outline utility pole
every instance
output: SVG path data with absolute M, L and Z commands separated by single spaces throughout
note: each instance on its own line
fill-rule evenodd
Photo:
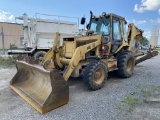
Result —
M 2 51 L 3 49 L 2 54 L 4 55 L 5 54 L 4 41 L 4 37 L 3 26 L 2 28 L 2 33 L 1 31 L 2 39 Z

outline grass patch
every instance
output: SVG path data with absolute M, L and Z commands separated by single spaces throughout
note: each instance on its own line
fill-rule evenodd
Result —
M 9 49 L 5 49 L 4 51 L 6 55 Z M 0 56 L 2 54 L 3 50 L 1 48 L 0 51 Z
M 1 57 L 0 58 L 0 65 L 10 65 L 14 64 L 14 58 L 12 57 L 8 57 L 10 58 L 5 59 Z
M 128 113 L 133 111 L 135 106 L 138 105 L 139 105 L 143 104 L 146 100 L 147 99 L 151 97 L 160 96 L 160 86 L 153 85 L 141 84 L 136 86 L 137 87 L 136 91 L 133 91 L 127 94 L 121 98 L 121 102 L 117 104 L 114 105 L 114 107 L 121 110 L 122 112 L 122 110 L 128 114 Z
M 146 99 L 154 97 L 160 96 L 160 86 L 152 85 L 141 85 L 143 84 L 139 85 L 136 87 L 140 89 L 140 94 L 142 97 L 143 101 L 146 101 Z
M 133 110 L 132 107 L 126 107 L 126 111 L 129 112 L 131 112 Z
M 147 87 L 149 85 L 140 84 L 136 86 L 137 88 L 142 89 Z
M 114 105 L 115 108 L 120 109 L 121 109 L 125 112 L 131 112 L 132 111 L 134 106 L 138 104 L 141 104 L 140 100 L 138 99 L 136 95 L 138 94 L 136 92 L 132 92 L 130 93 L 129 94 L 124 96 L 121 101 L 121 103 L 117 104 Z
M 157 86 L 151 85 L 151 88 L 153 92 L 158 91 L 160 91 L 160 86 Z
M 160 86 L 152 85 L 138 85 L 137 88 L 141 89 L 141 93 L 145 95 L 150 97 L 151 96 L 155 94 L 156 92 L 160 92 Z
M 120 109 L 124 106 L 121 104 L 115 104 L 115 106 L 114 104 L 115 108 Z
M 122 102 L 127 104 L 131 106 L 135 106 L 136 104 L 140 104 L 139 100 L 136 98 L 130 95 L 126 95 L 128 96 L 124 96 L 122 99 Z
M 146 98 L 149 97 L 153 96 L 152 95 L 152 92 L 150 91 L 145 90 L 141 90 L 142 96 Z

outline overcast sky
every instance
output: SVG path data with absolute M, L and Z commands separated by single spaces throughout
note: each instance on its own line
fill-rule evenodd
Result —
M 126 19 L 129 23 L 133 22 L 134 23 L 141 29 L 145 31 L 143 35 L 150 39 L 150 35 L 151 29 L 153 25 L 158 25 L 160 28 L 160 0 L 2 0 L 0 4 L 0 21 L 14 22 L 15 17 L 20 16 L 24 13 L 26 13 L 31 17 L 32 17 L 37 13 L 54 14 L 58 15 L 73 16 L 81 18 L 85 15 L 87 19 L 88 22 L 89 20 L 89 11 L 92 10 L 95 15 L 99 15 L 103 12 L 109 13 L 113 13 L 117 14 L 126 18 Z

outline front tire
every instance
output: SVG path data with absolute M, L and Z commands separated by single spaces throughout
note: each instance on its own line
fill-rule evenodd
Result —
M 97 61 L 94 61 L 90 63 L 85 67 L 83 79 L 84 83 L 91 89 L 93 90 L 97 90 L 103 87 L 105 83 L 107 80 L 108 74 L 108 70 L 106 65 L 101 61 L 95 60 Z

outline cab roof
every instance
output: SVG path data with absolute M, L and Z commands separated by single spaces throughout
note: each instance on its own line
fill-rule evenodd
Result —
M 96 18 L 107 16 L 111 16 L 121 20 L 127 21 L 126 20 L 125 18 L 120 16 L 113 13 L 105 14 L 107 13 L 103 12 L 102 15 L 98 16 L 93 16 L 93 18 L 97 17 Z

